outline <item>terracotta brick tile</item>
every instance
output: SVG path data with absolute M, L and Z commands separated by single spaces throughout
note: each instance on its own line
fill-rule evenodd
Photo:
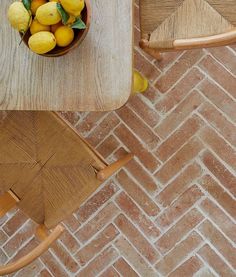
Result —
M 231 118 L 231 120 L 235 122 L 236 124 L 236 102 L 231 99 L 221 88 L 210 81 L 209 80 L 205 80 L 200 86 L 199 88 L 210 101 L 220 109 L 227 115 Z
M 77 215 L 79 219 L 81 222 L 85 222 L 88 218 L 106 202 L 118 191 L 118 187 L 111 181 L 110 182 L 97 192 L 97 193 L 87 200 L 87 202 L 82 205 L 79 209 L 77 213 Z
M 178 200 L 175 201 L 157 217 L 155 222 L 157 223 L 159 227 L 163 228 L 167 228 L 168 227 L 174 222 L 185 212 L 193 206 L 203 195 L 203 194 L 196 185 L 194 185 L 188 189 L 176 199 Z
M 139 137 L 140 140 L 144 143 L 145 143 L 146 147 L 151 150 L 155 148 L 158 144 L 160 140 L 158 136 L 138 117 L 137 116 L 128 106 L 123 106 L 122 108 L 116 111 L 118 115 L 127 126 L 132 130 L 135 135 Z
M 185 72 L 197 62 L 198 62 L 200 58 L 204 55 L 204 52 L 200 49 L 196 49 L 198 50 L 193 50 L 185 52 L 179 59 L 177 63 L 176 63 L 163 75 L 158 79 L 156 83 L 156 87 L 163 93 L 164 93 L 174 85 L 181 77 Z
M 134 159 L 132 159 L 126 166 L 126 168 L 129 172 L 137 181 L 141 187 L 145 189 L 145 191 L 152 195 L 155 192 L 159 189 L 159 186 L 156 180 L 141 166 L 139 162 L 138 162 Z M 122 157 L 123 155 L 127 153 L 123 148 L 120 148 L 115 154 L 115 156 L 117 159 Z
M 174 225 L 159 238 L 155 244 L 159 251 L 163 254 L 164 254 L 173 248 L 176 244 L 179 241 L 193 228 L 203 220 L 203 216 L 194 208 L 186 214 Z
M 12 236 L 20 227 L 21 226 L 28 220 L 28 218 L 22 211 L 18 210 L 14 215 L 13 217 L 12 217 L 4 224 L 3 229 L 6 233 L 8 236 Z
M 116 218 L 114 222 L 118 228 L 123 234 L 124 236 L 128 238 L 128 239 L 140 253 L 143 256 L 152 264 L 156 262 L 160 257 L 156 250 L 136 228 L 125 216 L 121 214 Z
M 195 275 L 195 277 L 215 277 L 215 273 L 214 275 L 207 267 L 202 267 Z
M 160 94 L 156 88 L 154 88 L 149 82 L 149 86 L 148 88 L 143 95 L 146 98 L 153 104 L 155 104 L 160 97 Z M 155 116 L 154 119 L 155 120 L 151 119 L 152 121 L 156 121 Z M 154 106 L 153 109 L 155 108 Z
M 35 260 L 34 262 L 29 265 L 25 267 L 21 270 L 17 272 L 14 276 L 15 277 L 22 277 L 31 276 L 35 276 L 42 270 L 43 266 L 43 264 L 39 261 L 41 260 Z
M 201 237 L 195 232 L 192 232 L 188 237 L 181 242 L 160 261 L 156 264 L 156 268 L 162 275 L 166 276 L 175 268 L 193 251 L 199 246 L 202 241 Z
M 82 266 L 89 262 L 94 256 L 98 253 L 109 243 L 116 238 L 116 237 L 119 233 L 119 231 L 115 228 L 113 224 L 110 224 L 102 231 L 91 241 L 86 245 L 76 254 L 76 258 Z
M 203 141 L 223 160 L 230 166 L 235 170 L 236 170 L 236 151 L 223 139 L 212 129 L 208 127 L 204 127 L 200 132 L 200 136 Z
M 204 245 L 198 252 L 199 255 L 212 267 L 215 272 L 219 274 L 219 276 L 224 277 L 234 277 L 235 275 L 235 274 L 230 268 L 216 253 L 209 245 Z
M 212 57 L 208 56 L 201 61 L 200 66 L 204 71 L 208 74 L 229 93 L 234 97 L 236 98 L 236 93 L 235 89 L 236 85 L 236 78 L 223 68 L 220 64 L 221 63 L 216 62 Z
M 193 163 L 186 167 L 186 169 L 168 185 L 165 189 L 160 192 L 156 198 L 157 201 L 164 207 L 166 207 L 171 204 L 174 199 L 180 194 L 184 192 L 188 186 L 190 184 L 197 178 L 201 175 L 201 168 L 197 163 Z
M 156 110 L 157 110 L 163 114 L 167 113 L 173 108 L 180 103 L 189 92 L 202 80 L 203 80 L 204 76 L 197 68 L 192 68 L 182 80 L 178 83 L 163 97 L 159 100 L 155 106 Z
M 8 258 L 4 252 L 3 253 L 2 249 L 0 249 L 0 261 L 2 265 L 4 265 L 8 259 Z
M 0 246 L 1 246 L 5 243 L 8 238 L 8 237 L 1 229 L 0 232 Z
M 73 273 L 77 272 L 79 268 L 79 264 L 77 262 L 71 255 L 60 243 L 56 242 L 51 247 L 51 248 L 53 252 L 61 262 L 68 271 Z
M 89 143 L 95 147 L 108 135 L 110 131 L 118 125 L 120 121 L 119 120 L 115 113 L 111 113 L 105 117 L 102 121 L 86 138 Z
M 208 220 L 207 220 L 203 222 L 198 228 L 202 235 L 206 237 L 214 246 L 226 259 L 235 269 L 236 267 L 236 258 L 235 260 L 236 254 L 236 250 L 233 246 Z
M 134 24 L 138 29 L 140 25 L 139 16 L 139 7 L 136 5 L 134 5 Z
M 71 232 L 75 232 L 80 226 L 81 225 L 80 223 L 74 214 L 72 214 L 72 215 L 68 217 L 64 220 L 63 219 L 64 224 L 68 227 Z
M 106 158 L 114 151 L 119 147 L 119 143 L 117 139 L 112 135 L 111 135 L 105 139 L 97 148 L 97 151 L 105 158 Z
M 60 240 L 63 244 L 68 250 L 71 254 L 73 254 L 78 251 L 79 247 L 80 249 L 80 244 L 78 242 L 75 238 L 69 231 L 65 230 L 62 235 L 61 234 Z
M 103 270 L 104 270 L 107 265 L 117 258 L 119 254 L 118 253 L 114 248 L 110 247 L 106 249 L 93 260 L 75 276 L 78 277 L 91 277 L 98 276 L 99 273 Z
M 122 258 L 119 259 L 119 260 L 115 262 L 113 266 L 114 266 L 117 271 L 123 276 L 136 277 L 138 277 L 137 273 L 133 270 L 127 262 Z
M 121 237 L 115 243 L 116 248 L 120 251 L 121 255 L 138 271 L 141 276 L 145 276 L 156 277 L 156 274 L 154 270 L 150 266 L 141 256 L 131 245 L 125 238 Z
M 51 273 L 46 269 L 44 269 L 39 273 L 38 277 L 52 277 Z
M 227 189 L 236 197 L 236 176 L 235 176 L 218 160 L 211 152 L 207 151 L 205 151 L 202 156 L 202 159 L 204 164 L 213 174 L 220 182 L 221 184 L 222 185 Z
M 139 43 L 141 34 L 140 33 L 139 29 L 138 29 L 135 25 L 133 29 L 134 31 L 134 46 L 139 48 Z
M 83 136 L 87 136 L 88 132 L 89 132 L 95 128 L 98 124 L 98 121 L 107 114 L 104 112 L 90 112 L 76 127 L 76 128 Z
M 200 205 L 200 206 L 206 215 L 207 214 L 210 219 L 219 227 L 222 231 L 226 235 L 235 243 L 236 243 L 236 226 L 230 218 L 218 207 L 209 199 L 205 199 Z
M 149 63 L 147 63 L 147 59 L 142 56 L 136 49 L 134 52 L 134 65 L 135 69 L 136 69 L 140 72 L 147 78 L 152 82 L 160 75 L 160 70 L 156 67 L 153 65 Z
M 194 276 L 195 273 L 200 270 L 202 266 L 202 261 L 201 263 L 200 259 L 195 256 L 194 256 L 190 258 L 185 262 L 169 275 L 169 277 L 173 277 L 188 276 Z
M 159 136 L 160 137 L 164 139 L 174 131 L 186 118 L 188 116 L 201 105 L 204 101 L 203 97 L 197 92 L 193 91 L 164 119 L 162 121 L 156 128 L 155 130 L 156 132 Z
M 206 175 L 201 179 L 200 183 L 204 190 L 205 189 L 224 209 L 235 219 L 236 219 L 235 200 L 225 191 L 224 190 L 211 176 L 207 175 Z
M 121 276 L 113 267 L 109 267 L 108 269 L 104 271 L 101 275 L 98 276 L 100 277 L 117 277 Z
M 155 175 L 158 180 L 162 183 L 164 184 L 170 180 L 173 177 L 193 159 L 194 159 L 203 148 L 203 146 L 201 142 L 196 138 L 193 138 L 185 145 L 173 156 L 167 161 Z
M 80 241 L 85 242 L 97 232 L 104 226 L 109 222 L 111 221 L 113 217 L 114 217 L 118 214 L 119 210 L 113 203 L 108 203 L 100 212 L 80 229 L 78 231 L 75 235 L 79 238 Z
M 148 170 L 152 172 L 156 170 L 159 166 L 160 164 L 151 152 L 150 153 L 137 138 L 122 124 L 120 126 L 116 128 L 114 132 L 117 137 L 123 142 L 125 146 L 129 148 L 129 150 L 137 156 L 142 163 Z
M 70 124 L 75 125 L 76 125 L 76 123 L 80 120 L 80 116 L 79 112 L 59 112 L 60 115 L 67 120 Z
M 159 209 L 158 207 L 152 199 L 132 180 L 123 169 L 117 175 L 117 179 L 122 187 L 130 196 L 133 200 L 139 204 L 139 205 L 147 215 L 151 216 L 155 216 L 159 213 Z
M 8 241 L 4 246 L 3 248 L 5 252 L 6 252 L 8 256 L 11 256 L 16 253 L 19 249 L 34 233 L 36 225 L 31 221 L 29 221 L 12 237 Z
M 49 251 L 48 251 L 44 253 L 40 258 L 50 271 L 51 272 L 56 276 L 70 277 L 70 276 L 56 260 L 53 256 Z
M 224 138 L 230 143 L 234 146 L 236 146 L 236 127 L 229 121 L 227 119 L 224 115 L 217 110 L 214 106 L 209 103 L 205 103 L 199 110 L 199 113 L 220 133 L 221 133 Z
M 138 225 L 139 227 L 145 235 L 149 238 L 154 239 L 158 237 L 160 233 L 158 229 L 149 218 L 145 216 L 142 212 L 128 196 L 123 192 L 121 193 L 120 193 L 116 199 L 116 201 L 119 206 L 134 224 Z
M 141 96 L 138 95 L 134 97 L 131 97 L 128 103 L 129 106 L 144 120 L 146 124 L 147 124 L 151 127 L 155 127 L 160 120 L 160 117 L 158 113 L 154 108 L 149 106 L 143 101 Z M 146 95 L 146 91 L 144 95 L 145 97 Z
M 215 48 L 209 48 L 208 51 L 221 63 L 230 71 L 234 74 L 236 74 L 236 70 L 235 55 L 229 48 L 225 47 L 220 47 L 222 48 L 217 47 Z
M 203 121 L 196 115 L 191 116 L 186 122 L 161 144 L 157 149 L 156 154 L 159 159 L 164 162 L 172 155 L 177 151 L 194 135 L 195 135 L 198 130 L 204 125 Z

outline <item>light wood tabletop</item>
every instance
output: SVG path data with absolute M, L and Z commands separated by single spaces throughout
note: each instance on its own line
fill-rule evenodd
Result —
M 126 103 L 130 95 L 132 88 L 133 60 L 133 0 L 91 0 L 92 8 L 92 17 L 90 31 L 81 46 L 62 57 L 54 58 L 48 58 L 36 55 L 30 51 L 23 43 L 19 46 L 20 37 L 17 31 L 13 30 L 7 20 L 7 10 L 10 2 L 7 0 L 2 0 L 0 12 L 0 61 L 1 65 L 0 80 L 0 110 L 27 110 L 80 111 L 105 111 L 117 109 Z

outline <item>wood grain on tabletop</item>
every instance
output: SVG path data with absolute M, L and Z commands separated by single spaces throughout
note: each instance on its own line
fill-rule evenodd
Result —
M 75 110 L 79 111 L 112 110 L 116 109 L 123 105 L 128 100 L 132 87 L 132 77 L 133 61 L 132 57 L 133 47 L 133 3 L 129 0 L 92 0 L 92 17 L 91 28 L 82 45 L 64 57 L 56 58 L 47 58 L 39 56 L 28 50 L 25 45 L 19 46 L 20 37 L 16 30 L 13 30 L 7 20 L 7 10 L 9 5 L 9 1 L 3 0 L 0 12 L 0 61 L 2 69 L 0 73 L 0 110 Z

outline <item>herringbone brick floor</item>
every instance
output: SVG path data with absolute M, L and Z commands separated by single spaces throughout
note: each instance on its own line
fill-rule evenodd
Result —
M 162 62 L 158 63 L 143 53 L 136 44 L 139 38 L 138 8 L 136 5 L 135 44 L 135 67 L 150 80 L 150 88 L 146 94 L 134 97 L 120 110 L 108 113 L 62 113 L 98 151 L 110 161 L 114 160 L 126 151 L 132 151 L 137 156 L 117 176 L 106 183 L 72 216 L 65 223 L 67 230 L 59 242 L 54 245 L 52 249 L 31 265 L 15 275 L 19 277 L 81 276 L 85 277 L 96 276 L 110 277 L 122 276 L 127 277 L 140 276 L 144 277 L 155 276 L 185 277 L 236 276 L 236 224 L 236 125 L 236 46 L 230 47 L 165 54 Z M 37 244 L 36 239 L 32 236 L 35 225 L 19 211 L 15 210 L 0 220 L 0 263 L 2 264 L 26 252 Z

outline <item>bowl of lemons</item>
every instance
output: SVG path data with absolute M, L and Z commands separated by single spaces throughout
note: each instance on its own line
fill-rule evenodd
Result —
M 23 0 L 14 2 L 9 6 L 8 13 L 8 20 L 13 28 L 19 31 L 21 38 L 30 50 L 39 55 L 50 57 L 58 57 L 66 54 L 77 46 L 81 44 L 89 30 L 91 18 L 91 9 L 90 0 Z

